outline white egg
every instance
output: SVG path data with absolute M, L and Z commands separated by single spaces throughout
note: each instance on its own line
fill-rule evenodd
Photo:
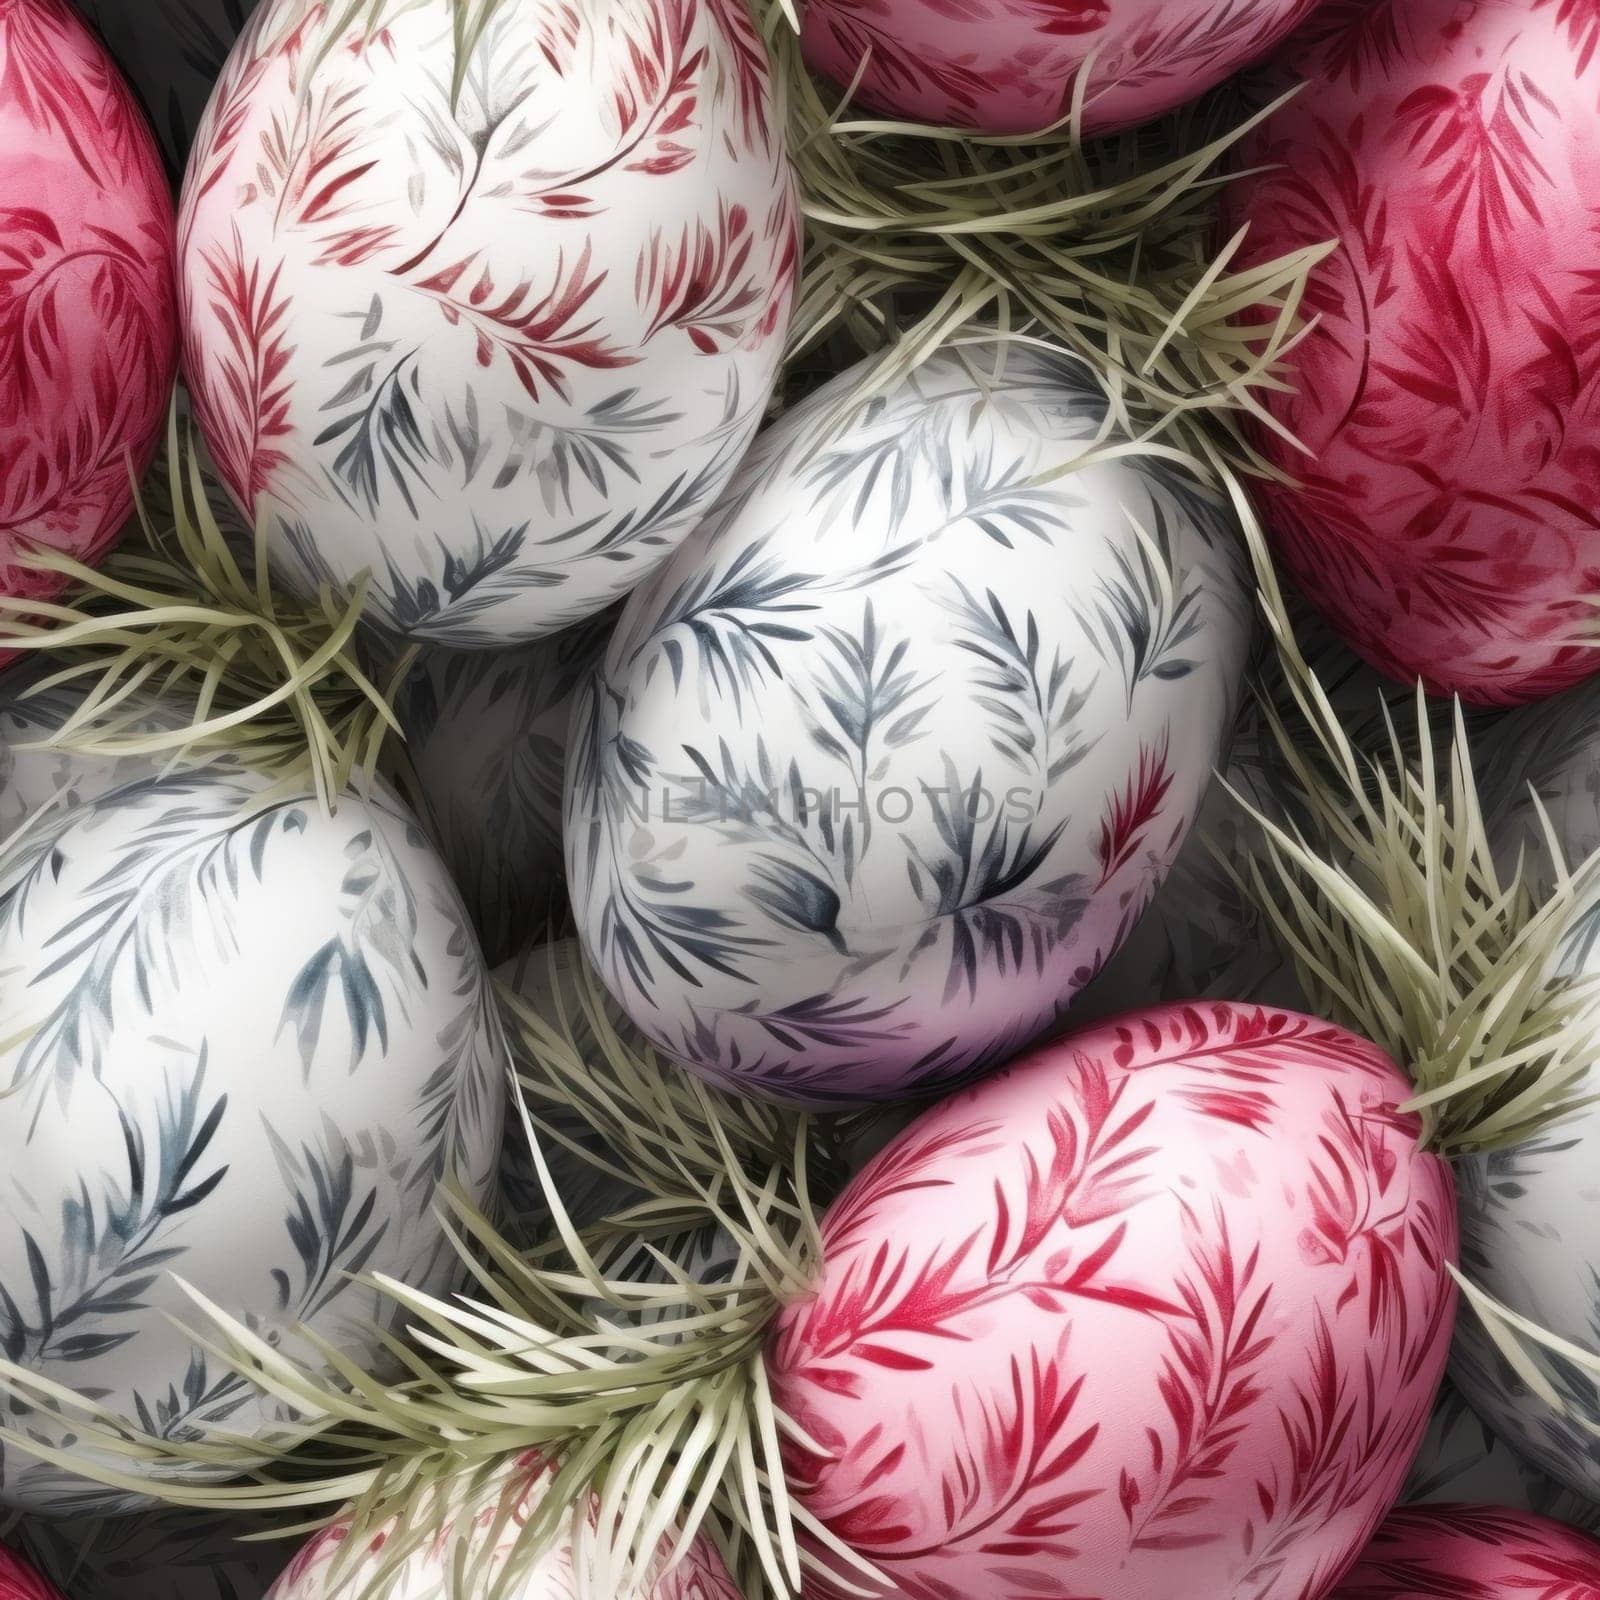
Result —
M 264 522 L 280 577 L 308 592 L 371 575 L 373 620 L 402 635 L 478 648 L 534 639 L 594 614 L 644 578 L 711 506 L 754 433 L 778 371 L 797 265 L 797 211 L 762 42 L 740 0 L 528 0 L 472 10 L 488 20 L 458 60 L 458 30 L 469 18 L 453 0 L 396 0 L 332 8 L 312 0 L 262 0 L 230 56 L 199 129 L 182 195 L 179 248 L 186 373 L 201 427 L 225 483 L 253 520 Z
M 507 651 L 483 652 L 426 647 L 398 693 L 395 708 L 406 738 L 405 749 L 423 810 L 471 914 L 489 962 L 504 962 L 541 933 L 557 929 L 566 921 L 561 807 L 568 729 L 578 683 L 602 653 L 616 616 L 610 611 L 545 639 Z
M 1052 1022 L 1125 937 L 1184 840 L 1233 723 L 1251 610 L 1235 533 L 1220 507 L 1187 476 L 1139 454 L 1081 463 L 1104 419 L 1104 398 L 1069 357 L 996 343 L 940 354 L 862 410 L 836 438 L 825 425 L 860 379 L 848 372 L 786 416 L 760 440 L 716 511 L 629 605 L 575 712 L 567 779 L 567 871 L 576 921 L 592 962 L 627 1013 L 667 1053 L 726 1085 L 822 1105 L 937 1090 L 1005 1057 Z
M 414 819 L 386 789 L 346 797 L 331 817 L 307 794 L 271 791 L 263 778 L 224 766 L 176 773 L 20 749 L 19 733 L 49 731 L 68 707 L 59 693 L 8 705 L 0 725 L 12 749 L 0 816 L 26 811 L 0 849 L 0 1144 L 0 1354 L 41 1377 L 97 1396 L 109 1410 L 173 1439 L 212 1430 L 259 1437 L 287 1414 L 171 1325 L 204 1326 L 179 1277 L 266 1339 L 295 1347 L 303 1323 L 362 1363 L 380 1359 L 373 1323 L 394 1318 L 393 1306 L 349 1276 L 377 1271 L 445 1291 L 456 1262 L 437 1213 L 440 1176 L 453 1169 L 470 1194 L 488 1195 L 501 1136 L 506 1054 L 483 963 L 456 891 Z M 141 1497 L 98 1487 L 9 1443 L 0 1456 L 0 1500 L 53 1514 L 121 1512 Z M 2 1405 L 9 1428 L 88 1457 L 69 1421 L 9 1394 Z

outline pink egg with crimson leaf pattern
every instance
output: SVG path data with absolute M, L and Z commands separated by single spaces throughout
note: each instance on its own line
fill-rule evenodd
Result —
M 102 46 L 64 0 L 0 0 L 0 597 L 46 597 L 60 590 L 60 580 L 23 564 L 30 550 L 49 549 L 88 563 L 97 560 L 127 520 L 133 504 L 130 474 L 147 468 L 170 402 L 177 357 L 172 204 L 158 154 L 142 114 Z
M 824 1219 L 825 1266 L 813 1296 L 785 1310 L 769 1339 L 767 1364 L 777 1402 L 817 1448 L 791 1441 L 786 1458 L 790 1487 L 809 1514 L 886 1576 L 896 1600 L 1017 1600 L 1044 1593 L 1116 1600 L 1319 1600 L 1365 1544 L 1396 1496 L 1425 1427 L 1446 1357 L 1454 1309 L 1455 1205 L 1448 1167 L 1419 1147 L 1420 1122 L 1397 1108 L 1412 1091 L 1379 1049 L 1337 1026 L 1287 1011 L 1212 1003 L 1158 1008 L 1099 1025 L 1043 1048 L 923 1115 L 862 1169 Z M 855 1580 L 837 1553 L 820 1553 L 838 1581 L 808 1579 L 807 1594 L 834 1600 Z
M 1388 1518 L 1355 1567 L 1335 1589 L 1329 1600 L 1600 1600 L 1600 1544 L 1584 1533 L 1527 1512 L 1476 1505 L 1403 1507 Z
M 1374 0 L 1334 0 L 1319 9 L 1272 66 L 1265 90 L 1305 80 L 1303 92 L 1268 118 L 1241 151 L 1248 173 L 1228 191 L 1228 226 L 1249 223 L 1248 253 L 1258 260 L 1332 240 L 1336 249 L 1314 271 L 1306 301 L 1317 322 L 1291 355 L 1291 389 L 1265 397 L 1271 414 L 1305 449 L 1262 431 L 1261 448 L 1287 478 L 1255 489 L 1280 556 L 1313 601 L 1362 655 L 1393 677 L 1488 705 L 1528 701 L 1560 690 L 1596 671 L 1591 596 L 1600 585 L 1600 318 L 1592 196 L 1600 179 L 1600 18 L 1591 6 L 1556 0 L 1420 0 L 1400 7 Z
M 1085 73 L 1082 126 L 1091 135 L 1126 128 L 1165 113 L 1212 88 L 1235 70 L 1266 53 L 1315 4 L 1315 0 L 806 0 L 801 41 L 808 64 L 844 85 L 859 80 L 858 97 L 874 109 L 910 120 L 1000 134 L 1037 132 L 1061 121 L 1070 111 L 1075 85 Z

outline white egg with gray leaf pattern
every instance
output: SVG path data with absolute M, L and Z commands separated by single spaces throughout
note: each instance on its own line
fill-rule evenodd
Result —
M 537 937 L 562 927 L 566 919 L 561 811 L 568 728 L 578 684 L 603 651 L 616 615 L 608 611 L 562 632 L 517 648 L 491 652 L 424 647 L 394 701 L 420 805 L 466 903 L 490 963 L 507 960 Z
M 1068 356 L 993 342 L 939 354 L 832 430 L 863 374 L 847 372 L 782 418 L 757 443 L 715 511 L 629 604 L 574 714 L 567 778 L 567 872 L 576 922 L 592 963 L 632 1020 L 665 1052 L 724 1085 L 822 1106 L 937 1091 L 1005 1057 L 1050 1025 L 1129 932 L 1185 838 L 1232 726 L 1251 624 L 1237 531 L 1212 495 L 1153 455 L 1084 460 L 1104 420 L 1104 397 Z
M 259 1438 L 287 1415 L 171 1325 L 204 1326 L 179 1277 L 262 1337 L 297 1349 L 301 1323 L 368 1366 L 381 1358 L 372 1325 L 395 1311 L 351 1275 L 381 1272 L 441 1293 L 452 1283 L 456 1261 L 436 1211 L 441 1177 L 450 1169 L 480 1199 L 490 1193 L 503 1121 L 506 1051 L 482 958 L 457 892 L 413 817 L 387 789 L 345 797 L 331 816 L 310 797 L 223 766 L 165 774 L 153 760 L 113 762 L 20 746 L 60 725 L 71 700 L 59 689 L 0 708 L 0 773 L 0 1148 L 0 1355 L 41 1377 L 98 1397 L 109 1411 L 174 1439 L 213 1430 Z M 102 1488 L 9 1442 L 0 1451 L 0 1501 L 49 1514 L 99 1515 L 139 1506 L 141 1495 Z M 94 1451 L 64 1416 L 0 1395 L 0 1416 L 11 1430 L 87 1461 Z

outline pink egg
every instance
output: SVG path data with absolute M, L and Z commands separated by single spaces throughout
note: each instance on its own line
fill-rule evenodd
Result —
M 0 1600 L 61 1600 L 58 1591 L 8 1550 L 0 1546 Z
M 802 49 L 811 67 L 846 85 L 866 59 L 858 97 L 867 105 L 901 118 L 995 133 L 1036 132 L 1068 114 L 1075 81 L 1091 57 L 1082 125 L 1091 133 L 1112 131 L 1151 119 L 1207 91 L 1237 69 L 1265 53 L 1302 18 L 1317 0 L 807 0 L 803 7 Z
M 1556 692 L 1600 668 L 1587 594 L 1600 584 L 1600 294 L 1592 197 L 1600 180 L 1600 31 L 1592 8 L 1544 0 L 1417 0 L 1404 6 L 1335 0 L 1318 11 L 1274 65 L 1275 76 L 1309 83 L 1242 151 L 1252 173 L 1229 190 L 1229 226 L 1250 223 L 1250 252 L 1258 258 L 1331 239 L 1337 250 L 1316 272 L 1307 304 L 1320 320 L 1294 354 L 1294 392 L 1269 398 L 1270 409 L 1311 454 L 1263 434 L 1268 458 L 1299 481 L 1258 487 L 1259 502 L 1283 560 L 1343 635 L 1382 671 L 1484 704 L 1518 702 Z
M 138 107 L 100 44 L 64 0 L 0 0 L 0 596 L 48 596 L 61 585 L 15 564 L 26 547 L 44 545 L 88 562 L 99 558 L 133 507 L 129 468 L 142 473 L 153 453 L 172 390 L 176 361 L 173 207 L 156 147 Z
M 537 1456 L 529 1453 L 512 1460 L 480 1491 L 461 1495 L 439 1514 L 429 1511 L 433 1536 L 407 1558 L 398 1571 L 383 1576 L 382 1600 L 443 1600 L 464 1586 L 452 1581 L 457 1561 L 465 1561 L 466 1592 L 487 1594 L 505 1573 L 513 1547 L 545 1496 L 551 1479 Z M 268 1600 L 365 1600 L 382 1569 L 383 1550 L 393 1534 L 385 1531 L 373 1537 L 369 1551 L 351 1561 L 344 1551 L 349 1524 L 337 1522 L 304 1546 L 268 1594 Z M 639 1600 L 741 1600 L 714 1546 L 702 1535 L 667 1572 L 658 1570 Z M 569 1524 L 516 1581 L 495 1591 L 508 1600 L 571 1600 L 584 1592 L 573 1530 Z
M 1487 1507 L 1443 1505 L 1401 1508 L 1388 1518 L 1353 1569 L 1328 1600 L 1600 1600 L 1600 1543 L 1570 1528 L 1527 1512 Z
M 900 1600 L 985 1600 L 1046 1595 L 1121 1600 L 1313 1600 L 1361 1549 L 1396 1496 L 1426 1424 L 1447 1351 L 1456 1292 L 1446 1269 L 1457 1248 L 1453 1183 L 1444 1162 L 1418 1148 L 1419 1121 L 1395 1108 L 1411 1090 L 1378 1048 L 1333 1025 L 1285 1011 L 1218 1004 L 1163 1007 L 1096 1026 L 1040 1050 L 922 1116 L 863 1169 L 825 1218 L 826 1266 L 815 1295 L 782 1315 L 766 1353 L 777 1402 L 823 1452 L 790 1446 L 789 1481 L 805 1509 L 886 1575 Z M 808 1582 L 808 1600 L 838 1600 L 847 1585 Z

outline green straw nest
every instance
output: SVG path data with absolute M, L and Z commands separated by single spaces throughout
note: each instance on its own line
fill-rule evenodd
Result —
M 195 440 L 181 436 L 176 403 L 170 416 L 163 462 L 138 492 L 135 525 L 98 570 L 53 551 L 25 552 L 19 564 L 63 578 L 69 586 L 59 602 L 0 595 L 0 648 L 45 654 L 57 668 L 37 688 L 71 682 L 85 685 L 81 706 L 50 743 L 92 754 L 166 756 L 181 763 L 226 754 L 288 785 L 309 782 L 328 808 L 353 781 L 372 777 L 385 736 L 397 729 L 389 699 L 412 658 L 406 652 L 391 668 L 382 690 L 369 677 L 357 636 L 367 591 L 364 581 L 346 596 L 324 589 L 309 603 L 292 602 L 271 585 L 262 543 L 225 531 L 226 496 L 205 468 Z M 185 711 L 171 728 L 152 730 L 147 719 L 152 698 Z
M 1294 957 L 1313 1008 L 1381 1044 L 1411 1075 L 1429 1146 L 1449 1157 L 1522 1143 L 1593 1094 L 1586 1082 L 1600 1038 L 1600 977 L 1557 977 L 1572 926 L 1600 890 L 1600 853 L 1569 871 L 1554 832 L 1544 829 L 1555 886 L 1541 898 L 1521 861 L 1505 874 L 1491 849 L 1470 754 L 1466 721 L 1457 703 L 1445 752 L 1438 754 L 1429 704 L 1418 686 L 1415 731 L 1407 738 L 1383 709 L 1389 748 L 1369 753 L 1356 750 L 1293 634 L 1262 530 L 1237 479 L 1229 482 L 1249 548 L 1282 679 L 1277 695 L 1262 697 L 1263 711 L 1301 802 L 1294 822 L 1277 823 L 1247 805 L 1265 834 L 1265 855 L 1245 867 L 1251 889 Z
M 792 15 L 775 6 L 766 15 L 777 85 L 807 227 L 805 270 L 792 328 L 790 376 L 843 364 L 854 350 L 880 351 L 859 393 L 862 400 L 974 326 L 1062 346 L 1080 356 L 1108 395 L 1107 436 L 1167 450 L 1213 481 L 1221 466 L 1265 470 L 1247 441 L 1250 424 L 1271 427 L 1258 397 L 1285 382 L 1279 368 L 1296 335 L 1305 283 L 1322 249 L 1236 270 L 1241 237 L 1215 247 L 1213 218 L 1222 162 L 1239 138 L 1267 112 L 1229 123 L 1225 96 L 1118 139 L 1086 141 L 1068 125 L 1029 139 L 989 139 L 850 116 L 847 93 L 814 82 L 802 63 Z M 79 749 L 168 751 L 185 758 L 228 751 L 287 780 L 306 771 L 325 805 L 373 768 L 393 726 L 388 691 L 370 680 L 358 636 L 366 585 L 299 602 L 273 586 L 260 537 L 249 562 L 219 526 L 224 500 L 175 424 L 169 429 L 166 474 L 157 473 L 126 546 L 98 572 L 44 551 L 32 560 L 74 586 L 59 604 L 0 599 L 0 645 L 47 651 L 88 688 L 83 712 L 61 737 Z M 153 740 L 121 714 L 145 687 L 191 710 L 190 723 Z M 328 10 L 325 41 L 354 25 L 374 32 L 418 0 L 346 0 Z M 503 0 L 455 0 L 457 80 Z

